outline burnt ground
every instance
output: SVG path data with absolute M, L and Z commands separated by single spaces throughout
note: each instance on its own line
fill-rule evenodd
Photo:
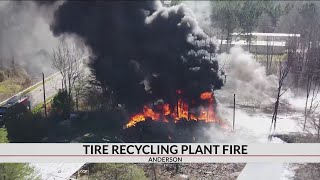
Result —
M 209 123 L 202 121 L 189 121 L 181 119 L 176 123 L 171 122 L 167 123 L 163 122 L 148 120 L 136 124 L 136 126 L 128 128 L 123 130 L 122 135 L 124 141 L 127 142 L 163 143 L 176 143 L 209 142 L 209 137 L 206 137 L 203 132 L 204 129 L 214 126 L 223 130 L 223 127 L 218 123 Z
M 245 165 L 244 163 L 185 163 L 181 164 L 178 164 L 178 172 L 176 164 L 137 164 L 142 167 L 149 178 L 153 180 L 157 179 L 158 180 L 180 180 L 184 179 L 193 180 L 232 180 L 236 180 Z M 156 173 L 156 178 L 155 176 Z
M 210 123 L 202 121 L 190 121 L 182 119 L 175 123 L 173 122 L 165 122 L 148 120 L 138 123 L 134 126 L 127 128 L 125 126 L 127 117 L 124 116 L 123 113 L 114 111 L 115 112 L 98 112 L 86 113 L 88 112 L 79 113 L 78 117 L 74 119 L 58 122 L 51 126 L 48 136 L 44 142 L 94 142 L 98 143 L 113 142 L 140 143 L 176 143 L 209 142 L 209 135 L 204 133 L 204 130 L 210 128 L 214 127 L 221 132 L 228 131 L 227 126 L 224 122 L 210 122 Z M 53 120 L 52 122 L 57 122 Z

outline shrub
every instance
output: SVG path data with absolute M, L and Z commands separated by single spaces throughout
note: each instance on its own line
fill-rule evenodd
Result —
M 34 168 L 25 163 L 0 163 L 0 179 L 17 180 L 28 179 L 32 179 L 37 180 L 41 178 L 35 176 Z
M 90 179 L 108 179 L 127 180 L 127 179 L 134 180 L 143 180 L 147 179 L 144 172 L 141 168 L 134 164 L 120 164 L 107 163 L 103 164 L 93 164 L 92 167 L 92 171 L 91 169 L 92 176 L 90 176 Z
M 30 112 L 25 105 L 20 104 L 16 104 L 8 109 L 4 117 L 4 120 L 8 135 L 7 136 L 10 142 L 39 142 L 47 135 L 48 127 L 47 121 L 42 118 L 40 114 L 35 114 L 35 115 Z
M 70 113 L 73 102 L 70 102 L 69 104 L 68 97 L 69 99 L 68 92 L 65 90 L 59 90 L 58 94 L 53 98 L 52 103 L 52 111 L 53 115 L 56 115 L 62 118 L 63 119 L 61 120 L 66 119 L 69 117 L 69 113 Z

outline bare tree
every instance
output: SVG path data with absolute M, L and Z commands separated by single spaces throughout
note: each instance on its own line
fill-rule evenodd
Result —
M 79 111 L 79 104 L 80 98 L 85 96 L 86 94 L 86 88 L 88 84 L 89 78 L 84 72 L 85 71 L 80 71 L 79 75 L 76 82 L 75 81 L 74 90 L 75 96 L 76 110 Z
M 272 36 L 270 41 L 269 37 L 267 37 L 266 42 L 267 40 L 267 45 L 266 49 L 267 53 L 266 56 L 267 60 L 266 65 L 266 73 L 269 74 L 267 75 L 272 74 L 272 63 L 274 52 L 274 47 L 273 45 L 274 39 Z
M 316 133 L 316 138 L 319 139 L 320 139 L 320 114 L 317 114 L 316 111 L 318 109 L 320 101 L 317 98 L 320 90 L 320 86 L 319 84 L 314 82 L 314 83 L 309 86 L 313 88 L 310 88 L 309 95 L 312 95 L 309 97 L 309 101 L 306 102 L 305 113 L 305 117 L 303 130 L 307 132 L 309 135 L 314 136 Z M 310 126 L 311 127 L 307 128 L 307 122 L 309 122 Z
M 62 76 L 62 89 L 66 90 L 68 93 L 68 98 L 69 106 L 71 107 L 72 94 L 72 90 L 74 90 L 75 83 L 79 78 L 81 73 L 81 69 L 82 61 L 84 58 L 84 52 L 81 50 L 77 49 L 75 45 L 67 42 L 65 41 L 61 41 L 57 48 L 53 51 L 53 66 L 59 71 Z
M 316 59 L 307 61 L 312 64 L 307 66 L 310 66 L 308 67 L 309 71 L 307 71 L 306 92 L 306 98 L 304 114 L 305 120 L 304 118 L 303 130 L 308 132 L 314 135 L 314 129 L 316 132 L 318 140 L 320 137 L 320 114 L 317 114 L 316 111 L 318 107 L 320 102 L 317 98 L 320 90 L 319 77 L 319 66 L 317 66 L 319 59 L 316 55 L 311 56 Z M 307 128 L 307 122 L 309 122 L 310 128 Z M 307 54 L 311 54 L 308 51 Z
M 290 63 L 293 57 L 292 57 L 294 53 L 293 52 L 289 50 L 288 53 L 287 61 L 285 62 L 279 62 L 279 70 L 278 85 L 277 92 L 276 101 L 274 105 L 274 110 L 271 123 L 270 129 L 270 133 L 271 135 L 272 127 L 274 131 L 276 128 L 277 118 L 280 101 L 281 96 L 291 87 L 294 81 L 285 89 L 283 91 L 283 86 L 286 78 L 290 71 L 291 67 L 291 63 Z
M 66 76 L 67 60 L 70 52 L 67 46 L 64 42 L 61 42 L 58 47 L 54 50 L 53 51 L 53 65 L 60 73 L 62 77 L 62 90 L 67 89 L 66 84 Z
M 315 81 L 314 83 L 315 75 L 313 72 L 309 72 L 308 74 L 307 72 L 306 85 L 306 97 L 304 113 L 304 121 L 303 130 L 305 130 L 306 126 L 307 119 L 310 114 L 315 110 L 314 107 L 314 102 L 318 94 L 319 90 L 319 86 Z M 311 99 L 310 100 L 310 95 L 312 95 Z

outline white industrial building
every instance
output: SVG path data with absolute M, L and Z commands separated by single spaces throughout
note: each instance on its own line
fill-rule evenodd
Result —
M 245 33 L 232 33 L 232 37 L 231 46 L 241 46 L 243 49 L 248 50 L 248 44 L 245 38 L 248 34 L 252 36 L 252 41 L 250 47 L 250 51 L 251 53 L 262 54 L 282 54 L 286 52 L 288 42 L 300 38 L 300 34 L 296 34 L 274 33 L 253 33 L 249 34 Z M 222 52 L 226 52 L 228 48 L 226 40 L 219 40 L 221 47 L 220 47 Z M 230 49 L 230 44 L 229 47 Z

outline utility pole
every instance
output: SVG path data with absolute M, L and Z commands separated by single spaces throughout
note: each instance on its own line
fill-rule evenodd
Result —
M 233 114 L 233 132 L 235 128 L 235 93 L 234 96 L 234 101 Z
M 47 117 L 46 101 L 45 87 L 45 84 L 44 73 L 42 73 L 43 81 L 43 89 L 44 103 L 43 107 L 44 106 L 45 117 Z

